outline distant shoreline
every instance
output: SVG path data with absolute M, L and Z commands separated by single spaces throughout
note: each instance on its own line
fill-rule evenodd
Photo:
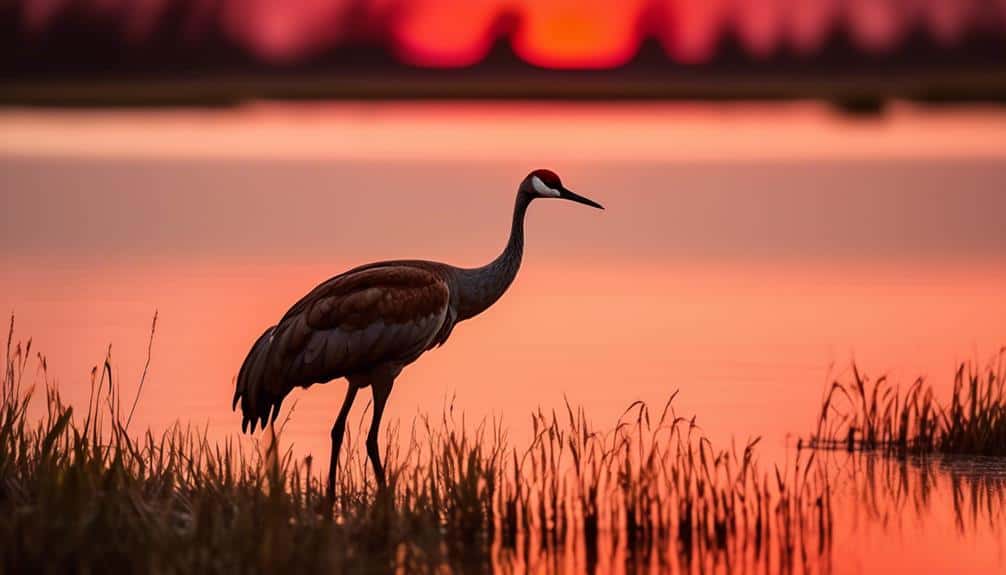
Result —
M 364 73 L 295 73 L 274 75 L 250 73 L 216 74 L 200 73 L 170 77 L 109 75 L 99 78 L 9 78 L 0 84 L 0 106 L 79 107 L 230 107 L 261 100 L 298 101 L 345 100 L 529 100 L 603 102 L 614 101 L 695 101 L 718 102 L 815 100 L 827 102 L 843 112 L 860 115 L 882 114 L 891 100 L 904 100 L 931 105 L 981 103 L 1006 105 L 1006 74 L 996 67 L 976 67 L 952 71 L 788 74 L 782 72 L 733 74 L 704 72 L 683 74 L 650 70 L 564 71 L 530 69 L 490 75 L 479 69 L 447 70 L 410 70 L 385 74 L 375 71 Z

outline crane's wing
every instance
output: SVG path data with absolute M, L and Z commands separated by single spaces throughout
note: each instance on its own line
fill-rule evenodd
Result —
M 253 346 L 239 373 L 234 399 L 234 407 L 240 399 L 244 419 L 243 428 L 250 422 L 253 431 L 258 420 L 264 427 L 270 417 L 275 418 L 284 397 L 295 387 L 306 387 L 391 362 L 410 363 L 426 350 L 445 339 L 455 316 L 451 310 L 449 287 L 443 276 L 434 270 L 404 264 L 390 264 L 352 270 L 324 282 L 295 304 L 276 325 L 266 330 Z

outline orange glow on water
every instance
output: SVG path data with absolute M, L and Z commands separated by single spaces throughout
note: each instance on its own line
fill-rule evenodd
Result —
M 844 374 L 852 357 L 870 370 L 883 369 L 899 382 L 925 373 L 938 385 L 947 380 L 956 362 L 984 356 L 1000 344 L 1006 311 L 999 302 L 1006 277 L 994 263 L 979 266 L 871 265 L 790 265 L 685 263 L 644 264 L 610 261 L 569 264 L 541 257 L 531 259 L 508 295 L 482 317 L 459 325 L 448 344 L 405 369 L 389 406 L 392 416 L 407 419 L 417 412 L 436 413 L 448 396 L 457 395 L 458 407 L 478 417 L 501 414 L 521 433 L 520 418 L 540 405 L 557 406 L 568 396 L 601 421 L 613 420 L 630 401 L 641 398 L 656 405 L 681 388 L 680 409 L 699 415 L 704 431 L 718 441 L 761 434 L 775 446 L 788 434 L 808 430 L 828 376 Z M 140 371 L 153 310 L 160 312 L 153 367 L 139 418 L 159 430 L 176 420 L 207 422 L 216 436 L 230 435 L 240 418 L 228 408 L 234 374 L 254 337 L 314 284 L 357 262 L 348 260 L 313 266 L 264 260 L 250 263 L 201 260 L 91 266 L 69 261 L 46 266 L 15 258 L 1 274 L 3 303 L 17 311 L 20 334 L 33 334 L 38 349 L 55 350 L 48 363 L 69 402 L 86 401 L 88 389 L 84 376 L 111 343 L 116 364 L 128 382 Z M 294 392 L 298 405 L 287 437 L 308 452 L 324 453 L 327 427 L 344 388 L 342 380 Z M 784 415 L 767 417 L 765 412 L 782 400 L 793 408 Z
M 767 468 L 784 458 L 783 438 L 808 431 L 828 376 L 845 376 L 854 340 L 857 360 L 875 373 L 882 365 L 899 382 L 926 372 L 937 386 L 948 381 L 955 361 L 967 359 L 966 341 L 987 352 L 1001 341 L 1004 316 L 1000 288 L 1006 280 L 1001 267 L 823 266 L 804 263 L 794 266 L 676 264 L 661 266 L 600 261 L 573 265 L 535 257 L 508 295 L 482 317 L 459 326 L 449 342 L 406 369 L 394 389 L 386 421 L 407 430 L 416 414 L 438 415 L 449 402 L 476 421 L 487 416 L 501 417 L 513 446 L 525 446 L 531 439 L 525 417 L 535 408 L 560 409 L 565 399 L 583 406 L 600 428 L 615 420 L 629 402 L 638 399 L 659 405 L 677 388 L 676 408 L 684 415 L 696 414 L 701 430 L 720 445 L 762 435 L 759 451 Z M 315 282 L 353 262 L 336 260 L 312 266 L 262 260 L 247 264 L 205 260 L 96 265 L 10 260 L 0 272 L 1 302 L 16 302 L 19 335 L 34 335 L 34 348 L 47 351 L 49 368 L 66 400 L 75 405 L 87 405 L 87 368 L 100 360 L 111 342 L 116 379 L 130 395 L 141 373 L 152 309 L 160 310 L 151 368 L 137 412 L 137 426 L 163 430 L 178 420 L 206 429 L 210 442 L 236 436 L 240 416 L 229 411 L 233 374 L 256 333 Z M 883 495 L 872 502 L 886 514 L 882 522 L 868 515 L 871 509 L 845 490 L 872 478 L 861 473 L 853 481 L 836 479 L 834 574 L 913 572 L 980 575 L 999 572 L 1003 564 L 1003 541 L 994 527 L 980 524 L 961 537 L 954 512 L 960 492 L 944 477 L 927 489 L 926 508 L 903 510 Z M 282 444 L 322 462 L 328 456 L 329 430 L 345 389 L 342 380 L 294 392 L 285 406 Z M 365 389 L 350 418 L 355 431 L 370 394 Z

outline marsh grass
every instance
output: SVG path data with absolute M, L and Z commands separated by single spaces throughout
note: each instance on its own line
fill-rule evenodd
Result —
M 639 401 L 631 405 L 610 430 L 595 428 L 584 411 L 568 404 L 556 411 L 538 410 L 529 417 L 534 439 L 524 448 L 511 447 L 501 421 L 470 423 L 448 406 L 438 418 L 419 417 L 407 429 L 395 424 L 384 433 L 390 491 L 378 494 L 356 441 L 365 434 L 351 430 L 340 471 L 335 508 L 326 508 L 318 465 L 281 448 L 282 426 L 267 430 L 267 440 L 250 449 L 234 439 L 211 443 L 204 430 L 178 423 L 162 434 L 131 429 L 129 415 L 136 398 L 123 398 L 109 358 L 92 372 L 88 405 L 80 410 L 64 403 L 48 375 L 46 358 L 15 339 L 12 319 L 5 358 L 0 417 L 0 564 L 5 572 L 415 572 L 559 570 L 563 565 L 580 570 L 680 568 L 727 571 L 742 565 L 747 572 L 804 571 L 830 551 L 832 515 L 828 478 L 811 456 L 762 472 L 756 459 L 757 438 L 738 449 L 718 449 L 702 436 L 694 419 L 676 415 L 672 396 L 658 413 Z M 32 416 L 31 403 L 41 399 L 40 416 Z
M 1004 348 L 983 370 L 973 363 L 962 363 L 955 372 L 951 394 L 948 401 L 939 402 L 931 384 L 920 377 L 906 388 L 890 382 L 885 375 L 872 380 L 853 365 L 851 382 L 833 381 L 824 397 L 815 432 L 805 444 L 811 448 L 842 449 L 849 451 L 877 451 L 898 455 L 932 453 L 1006 456 L 1006 374 L 1003 362 L 1006 352 Z

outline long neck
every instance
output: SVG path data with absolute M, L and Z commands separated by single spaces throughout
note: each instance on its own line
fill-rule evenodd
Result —
M 489 264 L 478 268 L 457 270 L 457 286 L 459 293 L 459 320 L 467 319 L 479 314 L 488 308 L 500 298 L 514 280 L 521 263 L 524 243 L 524 220 L 527 209 L 533 197 L 524 193 L 517 193 L 509 239 L 503 252 Z

